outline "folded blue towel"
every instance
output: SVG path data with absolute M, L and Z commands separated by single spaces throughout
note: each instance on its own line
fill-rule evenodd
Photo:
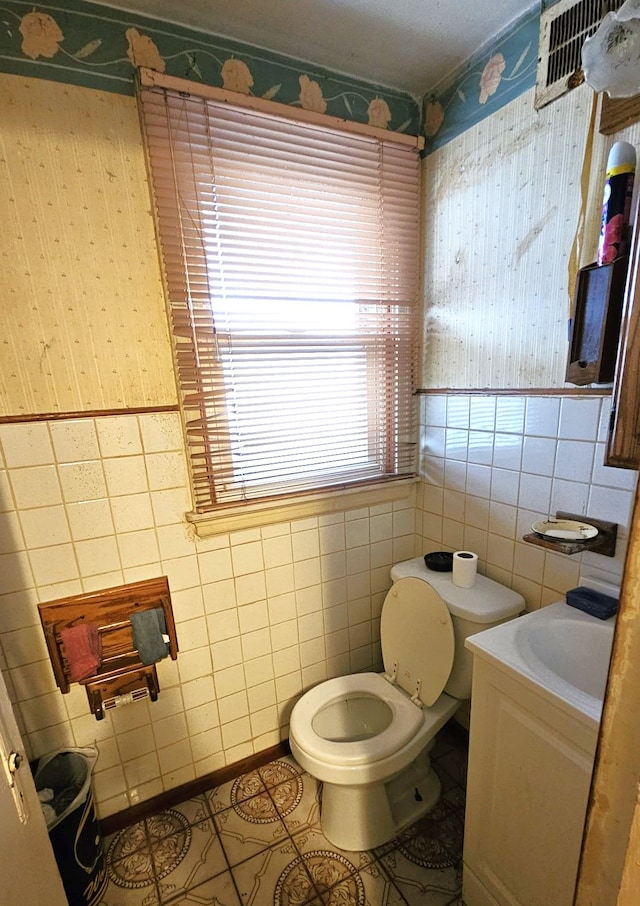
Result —
M 604 620 L 608 619 L 616 613 L 618 608 L 618 599 L 584 586 L 579 586 L 566 592 L 566 603 L 571 606 L 597 618 Z
M 155 608 L 132 613 L 130 617 L 133 633 L 133 643 L 138 652 L 141 662 L 145 665 L 149 665 L 167 656 L 169 652 L 169 646 L 162 636 L 166 634 L 166 626 L 163 608 Z

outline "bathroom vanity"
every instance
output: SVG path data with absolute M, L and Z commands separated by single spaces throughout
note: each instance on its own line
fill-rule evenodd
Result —
M 467 906 L 568 906 L 572 905 L 612 641 L 614 618 L 603 622 L 560 602 L 469 638 L 466 643 L 474 655 L 472 703 L 464 851 L 463 899 Z

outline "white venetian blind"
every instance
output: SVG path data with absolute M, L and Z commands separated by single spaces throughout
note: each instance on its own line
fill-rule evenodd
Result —
M 418 299 L 419 167 L 417 148 L 316 123 L 300 122 L 284 116 L 159 87 L 138 89 L 174 340 L 197 511 L 204 513 L 229 504 L 407 476 L 414 472 L 412 401 L 416 304 Z

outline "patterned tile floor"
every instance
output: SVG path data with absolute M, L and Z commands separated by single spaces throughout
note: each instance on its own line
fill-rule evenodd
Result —
M 432 752 L 432 762 L 442 782 L 442 798 L 428 815 L 391 842 L 371 852 L 348 852 L 336 849 L 323 837 L 319 822 L 318 785 L 289 755 L 116 833 L 105 841 L 109 882 L 99 906 L 188 906 L 404 906 L 458 906 L 461 902 L 462 853 L 466 751 L 459 734 L 444 727 Z

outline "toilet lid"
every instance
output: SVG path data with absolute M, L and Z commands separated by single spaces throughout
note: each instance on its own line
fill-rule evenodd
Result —
M 419 698 L 427 708 L 434 703 L 443 691 L 451 672 L 454 656 L 454 630 L 448 607 L 433 587 L 419 578 L 407 577 L 396 582 L 387 594 L 383 606 L 381 620 L 381 637 L 383 660 L 386 673 L 391 676 L 397 663 L 396 683 L 412 696 L 416 694 L 416 687 L 420 680 Z

